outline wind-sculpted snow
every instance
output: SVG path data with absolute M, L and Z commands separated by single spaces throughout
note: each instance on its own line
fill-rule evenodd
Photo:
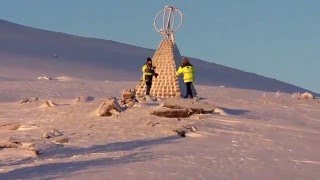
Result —
M 49 80 L 36 80 L 12 81 L 0 82 L 0 134 L 1 138 L 0 147 L 0 179 L 186 179 L 258 179 L 262 180 L 277 179 L 316 179 L 320 176 L 319 167 L 320 99 L 299 99 L 290 94 L 266 92 L 209 86 L 195 86 L 201 98 L 198 102 L 210 107 L 212 103 L 222 109 L 228 116 L 216 113 L 194 114 L 189 117 L 169 118 L 154 116 L 149 113 L 162 106 L 172 106 L 164 101 L 136 103 L 138 106 L 123 109 L 125 110 L 104 118 L 93 113 L 107 97 L 115 96 L 119 101 L 124 89 L 136 86 L 136 82 L 111 82 L 75 79 L 69 81 Z M 75 102 L 75 98 L 91 96 L 90 101 Z M 192 99 L 187 103 L 178 103 L 183 108 L 188 107 L 193 108 Z

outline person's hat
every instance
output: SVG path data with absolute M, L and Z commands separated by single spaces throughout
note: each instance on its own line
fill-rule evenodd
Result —
M 189 61 L 185 56 L 182 60 L 183 63 L 189 63 Z

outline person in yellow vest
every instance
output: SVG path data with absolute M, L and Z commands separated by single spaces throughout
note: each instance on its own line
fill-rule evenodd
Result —
M 182 61 L 182 65 L 181 65 L 176 73 L 177 77 L 178 76 L 182 74 L 183 74 L 183 79 L 186 86 L 186 96 L 185 94 L 184 98 L 188 98 L 193 99 L 192 86 L 192 84 L 194 80 L 194 72 L 195 74 L 194 68 L 192 64 L 190 64 L 190 62 L 187 58 L 183 58 Z
M 158 75 L 159 74 L 155 73 L 155 68 L 152 64 L 152 59 L 148 57 L 147 60 L 147 61 L 143 67 L 142 66 L 143 79 L 146 84 L 146 95 L 149 96 L 150 96 L 150 90 L 152 86 L 152 82 L 153 76 L 157 77 Z

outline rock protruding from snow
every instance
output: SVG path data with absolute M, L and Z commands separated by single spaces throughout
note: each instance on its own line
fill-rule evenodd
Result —
M 197 131 L 196 127 L 195 127 L 191 125 L 186 125 L 181 128 L 173 130 L 178 135 L 182 137 L 186 137 L 186 134 L 189 133 L 196 133 Z
M 31 98 L 27 98 L 27 97 L 23 99 L 19 102 L 22 103 L 20 104 L 27 103 L 34 101 L 38 101 L 40 99 L 37 97 Z
M 132 89 L 125 89 L 122 93 L 122 99 L 130 99 L 135 98 L 135 91 Z
M 41 76 L 43 77 L 38 77 L 39 80 L 53 80 L 53 78 L 48 76 Z
M 63 143 L 68 143 L 70 140 L 70 138 L 62 138 L 55 140 L 56 143 L 65 144 Z
M 207 103 L 208 102 L 195 101 L 188 99 L 174 98 L 170 98 L 166 100 L 165 100 L 159 108 L 151 112 L 150 114 L 163 117 L 174 118 L 181 118 L 188 117 L 194 114 L 202 114 L 213 113 L 217 113 L 225 115 L 226 114 L 222 109 L 217 107 L 217 106 Z
M 62 76 L 54 78 L 49 76 L 42 76 L 37 78 L 39 79 L 37 80 L 50 80 L 65 81 L 72 81 L 73 79 L 73 78 L 66 76 Z
M 194 112 L 198 114 L 208 113 L 212 113 L 217 107 L 217 106 L 210 104 L 204 101 L 194 101 L 190 99 L 174 98 L 168 98 L 170 99 L 166 99 L 163 103 L 163 107 L 165 107 L 173 109 L 190 109 Z
M 20 102 L 21 104 L 24 103 L 28 103 L 32 101 L 28 98 L 25 98 L 21 100 Z
M 162 117 L 173 118 L 185 118 L 190 116 L 195 113 L 191 111 L 193 110 L 188 109 L 184 108 L 186 109 L 173 109 L 167 108 L 161 107 L 163 108 L 160 108 L 151 112 L 150 114 Z
M 80 96 L 76 98 L 75 101 L 76 103 L 85 102 L 93 101 L 94 99 L 94 97 L 90 96 Z
M 137 99 L 135 97 L 135 91 L 132 89 L 125 89 L 122 94 L 122 98 L 120 102 L 122 106 L 123 105 L 124 105 L 128 107 L 133 107 L 137 101 Z
M 46 100 L 48 101 L 44 101 L 46 102 L 40 106 L 42 108 L 55 107 L 57 104 L 49 100 Z
M 34 154 L 35 155 L 39 155 L 39 151 L 36 147 L 35 144 L 23 142 L 15 141 L 11 139 L 8 140 L 0 142 L 0 150 L 6 148 L 15 148 L 24 150 L 28 151 L 32 151 Z
M 54 129 L 50 131 L 45 133 L 42 137 L 43 138 L 47 138 L 47 139 L 55 137 L 62 136 L 63 135 L 59 130 L 55 129 Z
M 299 96 L 304 99 L 315 99 L 315 98 L 311 93 L 307 92 L 304 93 Z
M 115 115 L 120 113 L 124 110 L 120 105 L 116 99 L 117 98 L 111 97 L 108 98 L 102 102 L 102 104 L 96 109 L 95 113 L 96 115 L 104 117 L 105 116 L 110 116 Z

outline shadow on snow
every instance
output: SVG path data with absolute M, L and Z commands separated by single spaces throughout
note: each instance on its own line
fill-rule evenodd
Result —
M 146 160 L 156 159 L 162 155 L 148 152 L 133 152 L 119 157 L 105 157 L 96 159 L 92 159 L 79 161 L 74 161 L 70 160 L 67 162 L 60 162 L 47 164 L 43 164 L 31 167 L 25 167 L 18 169 L 13 170 L 6 173 L 0 174 L 0 179 L 15 179 L 20 178 L 33 179 L 37 178 L 46 179 L 46 178 L 50 179 L 56 177 L 69 175 L 74 173 L 78 171 L 84 170 L 96 167 L 107 166 L 137 162 L 148 161 Z M 178 136 L 171 136 L 157 139 L 137 140 L 123 142 L 116 142 L 103 145 L 97 145 L 85 148 L 68 147 L 66 148 L 58 148 L 46 151 L 40 156 L 40 161 L 43 157 L 43 159 L 50 159 L 61 158 L 59 159 L 69 158 L 76 156 L 85 155 L 84 158 L 88 158 L 91 153 L 102 153 L 122 151 L 146 150 L 151 146 L 159 145 L 164 144 L 172 143 L 181 138 Z

